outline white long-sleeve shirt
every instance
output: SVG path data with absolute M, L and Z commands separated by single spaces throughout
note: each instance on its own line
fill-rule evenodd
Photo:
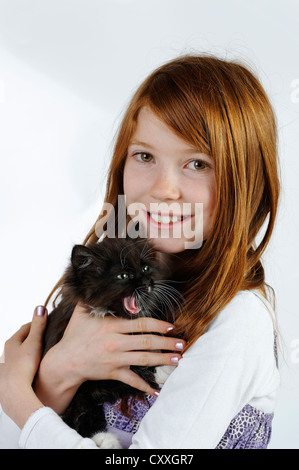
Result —
M 206 331 L 184 354 L 177 367 L 167 380 L 157 400 L 144 417 L 137 432 L 134 436 L 130 448 L 135 449 L 205 449 L 217 447 L 233 419 L 245 408 L 261 414 L 271 414 L 274 410 L 276 394 L 279 384 L 279 374 L 274 353 L 274 336 L 273 313 L 270 305 L 255 291 L 241 291 L 235 297 L 209 325 Z M 75 431 L 67 426 L 51 408 L 43 407 L 31 415 L 22 431 L 0 410 L 0 448 L 97 448 L 93 440 L 81 436 Z

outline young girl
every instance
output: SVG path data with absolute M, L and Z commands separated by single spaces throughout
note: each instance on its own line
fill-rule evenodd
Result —
M 83 314 L 83 306 L 77 306 L 63 339 L 47 353 L 40 365 L 33 390 L 32 384 L 40 359 L 40 343 L 47 316 L 42 306 L 36 309 L 31 325 L 26 325 L 6 343 L 5 363 L 1 368 L 0 401 L 3 409 L 0 421 L 0 443 L 2 447 L 41 448 L 96 448 L 92 439 L 84 439 L 61 420 L 59 415 L 67 406 L 80 384 L 87 379 L 118 379 L 147 392 L 151 398 L 149 411 L 136 402 L 133 407 L 135 428 L 113 405 L 107 412 L 110 428 L 131 448 L 266 448 L 270 438 L 275 399 L 279 381 L 276 359 L 275 328 L 261 258 L 272 233 L 277 210 L 279 190 L 275 118 L 269 101 L 259 81 L 243 65 L 211 57 L 184 56 L 165 64 L 153 72 L 137 90 L 127 110 L 118 134 L 107 183 L 106 201 L 118 209 L 118 195 L 125 195 L 127 207 L 140 204 L 140 221 L 152 243 L 161 253 L 173 260 L 173 275 L 184 285 L 185 311 L 177 314 L 174 332 L 183 336 L 183 340 L 153 333 L 167 333 L 174 326 L 153 318 L 132 320 L 109 318 L 92 318 Z M 156 400 L 154 391 L 130 370 L 129 365 L 163 365 L 178 364 L 167 380 Z M 98 240 L 97 227 L 101 220 L 102 214 L 85 240 L 86 245 Z M 202 235 L 202 246 L 190 245 L 189 232 Z M 202 203 L 202 226 L 198 225 L 195 206 Z M 129 335 L 132 330 L 144 335 Z M 163 203 L 163 211 L 154 208 Z M 178 228 L 181 234 L 179 238 L 174 233 Z M 158 353 L 159 348 L 170 352 Z M 189 222 L 189 231 L 183 229 Z

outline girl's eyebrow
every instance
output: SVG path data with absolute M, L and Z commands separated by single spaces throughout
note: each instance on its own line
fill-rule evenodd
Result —
M 135 145 L 139 146 L 146 147 L 153 150 L 156 148 L 150 144 L 149 143 L 137 140 L 134 140 L 129 143 L 129 146 Z M 195 147 L 190 146 L 192 147 L 187 147 L 184 149 L 183 150 L 184 153 L 192 154 L 197 153 L 204 153 Z
M 153 149 L 155 148 L 150 144 L 145 142 L 144 142 L 136 140 L 129 142 L 129 146 L 134 145 L 146 147 Z

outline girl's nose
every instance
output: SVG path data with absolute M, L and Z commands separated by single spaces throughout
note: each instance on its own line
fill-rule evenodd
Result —
M 151 190 L 151 196 L 156 199 L 160 201 L 167 200 L 176 200 L 181 197 L 181 193 L 179 185 L 176 177 L 169 171 L 163 171 L 157 172 L 156 178 L 154 179 Z

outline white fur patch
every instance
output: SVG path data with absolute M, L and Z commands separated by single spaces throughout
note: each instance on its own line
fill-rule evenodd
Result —
M 115 316 L 110 310 L 107 310 L 101 307 L 97 307 L 95 308 L 91 306 L 90 305 L 90 309 L 91 309 L 89 313 L 94 316 L 97 317 L 104 318 L 107 314 Z
M 113 433 L 107 432 L 99 432 L 92 437 L 92 440 L 96 443 L 97 447 L 101 448 L 102 449 L 122 449 L 122 447 L 118 439 Z
M 104 318 L 108 311 L 100 307 L 94 308 L 95 307 L 91 307 L 90 314 L 96 317 L 99 317 Z
M 177 366 L 169 366 L 165 365 L 163 366 L 158 366 L 156 367 L 156 371 L 154 375 L 155 379 L 155 381 L 158 385 L 162 386 L 166 381 L 169 376 Z

